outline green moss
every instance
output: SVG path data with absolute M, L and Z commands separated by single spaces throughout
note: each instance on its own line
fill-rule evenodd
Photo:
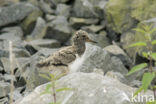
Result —
M 108 24 L 108 27 L 110 27 L 115 31 L 119 33 L 124 32 L 122 31 L 127 31 L 127 29 L 128 29 L 132 26 L 134 22 L 133 18 L 131 18 L 131 14 L 130 14 L 131 12 L 130 5 L 133 0 L 109 0 L 109 1 L 106 5 L 106 12 Z
M 134 0 L 132 4 L 131 5 L 133 12 L 132 10 L 132 15 L 131 16 L 136 19 L 140 21 L 148 19 L 155 17 L 156 17 L 156 0 Z

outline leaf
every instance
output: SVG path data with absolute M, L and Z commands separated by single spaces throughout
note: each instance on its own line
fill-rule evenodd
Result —
M 72 88 L 59 88 L 61 89 L 57 89 L 56 92 L 60 92 L 70 90 L 72 90 Z
M 50 91 L 48 90 L 54 86 L 51 84 L 47 84 L 45 90 L 46 91 Z
M 55 80 L 57 80 L 63 76 L 67 74 L 65 73 L 61 73 L 63 74 L 59 74 L 59 75 L 55 77 Z
M 146 43 L 144 42 L 136 42 L 138 43 L 134 43 L 129 46 L 130 47 L 135 47 L 142 46 L 146 46 Z
M 55 79 L 55 75 L 50 73 L 49 74 L 49 75 L 52 81 L 53 80 Z
M 146 58 L 148 58 L 148 53 L 144 52 L 142 52 L 142 56 Z
M 153 28 L 149 33 L 151 34 L 155 32 L 156 30 L 156 28 Z
M 146 32 L 143 30 L 139 28 L 134 28 L 136 29 L 132 29 L 134 30 L 141 33 L 145 34 Z
M 151 55 L 152 59 L 156 60 L 156 53 L 152 53 Z
M 142 86 L 144 90 L 144 92 L 146 92 L 148 88 L 151 83 L 151 82 L 155 77 L 155 73 L 144 73 L 142 81 Z
M 49 76 L 48 78 L 48 75 L 43 74 L 39 74 L 39 76 L 48 80 L 51 80 Z
M 156 44 L 156 40 L 153 40 L 152 43 L 152 45 L 155 45 Z
M 146 67 L 147 65 L 147 63 L 143 63 L 135 66 L 129 71 L 127 75 L 129 75 L 142 69 Z
M 143 89 L 143 87 L 140 87 L 140 88 L 135 91 L 137 92 L 135 92 L 133 97 L 137 96 Z

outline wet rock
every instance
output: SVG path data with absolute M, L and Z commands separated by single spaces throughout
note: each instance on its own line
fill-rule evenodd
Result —
M 59 15 L 67 17 L 70 15 L 70 10 L 71 10 L 70 6 L 63 4 L 58 4 L 56 10 L 56 14 Z
M 93 18 L 97 17 L 99 18 L 103 18 L 104 16 L 104 8 L 107 2 L 106 0 L 95 0 L 97 1 L 91 0 L 76 0 L 73 7 L 73 15 L 77 17 Z
M 60 88 L 65 87 L 72 88 L 73 90 L 66 91 L 59 93 L 57 93 L 57 100 L 67 104 L 102 104 L 139 104 L 136 102 L 134 102 L 130 99 L 132 99 L 132 95 L 136 89 L 135 89 L 124 84 L 123 84 L 117 80 L 109 77 L 105 77 L 102 75 L 94 73 L 75 73 L 66 76 L 57 81 L 59 83 L 56 88 Z M 35 104 L 39 104 L 37 103 L 43 104 L 47 104 L 53 101 L 52 96 L 51 94 L 47 94 L 40 96 L 39 97 L 40 93 L 44 91 L 47 84 L 45 84 L 38 87 L 30 94 L 25 97 L 20 101 L 15 103 L 16 104 L 30 104 L 28 103 Z M 145 93 L 140 94 L 144 96 L 146 95 L 149 98 L 154 94 L 150 91 L 149 91 Z M 143 99 L 142 103 L 145 104 L 146 100 L 145 102 L 146 99 Z M 139 99 L 140 98 L 136 98 L 137 102 Z
M 124 65 L 128 67 L 132 66 L 132 62 L 130 58 L 128 56 L 119 46 L 115 45 L 110 45 L 104 48 L 106 50 L 114 56 L 118 57 L 124 64 Z
M 98 23 L 99 20 L 98 19 L 90 18 L 89 19 L 81 18 L 71 17 L 69 21 L 70 21 L 70 23 L 72 26 L 73 27 L 77 29 L 81 28 L 82 26 L 94 24 Z
M 125 74 L 129 71 L 124 67 L 124 66 L 120 59 L 114 56 L 112 58 L 110 55 L 106 50 L 104 50 L 101 48 L 95 45 L 87 44 L 87 46 L 86 50 L 84 54 L 80 59 L 78 58 L 70 67 L 71 72 L 82 71 L 80 72 L 85 72 L 90 73 L 88 72 L 93 72 L 93 69 L 97 68 L 98 69 L 102 69 L 105 74 L 108 70 L 109 71 L 119 72 L 124 75 Z
M 0 81 L 0 90 L 1 94 L 0 92 L 0 98 L 3 97 L 5 97 L 10 91 L 10 84 L 9 83 Z
M 0 18 L 0 27 L 3 26 L 13 23 L 15 23 L 22 20 L 27 16 L 33 11 L 36 9 L 34 6 L 28 3 L 16 3 L 18 4 L 14 4 L 8 7 L 4 7 L 0 8 L 0 15 L 1 13 Z
M 37 39 L 39 40 L 34 40 L 29 42 L 28 44 L 29 44 L 35 47 L 36 46 L 46 48 L 56 48 L 60 47 L 60 43 L 56 40 L 52 39 Z
M 66 42 L 70 37 L 71 35 L 71 28 L 68 23 L 67 20 L 67 18 L 63 16 L 58 16 L 57 18 L 48 24 L 48 26 L 45 38 L 51 39 L 55 39 L 61 42 L 62 43 Z
M 34 29 L 31 34 L 27 37 L 27 40 L 30 40 L 28 41 L 36 39 L 41 39 L 45 36 L 47 27 L 46 22 L 40 17 L 38 17 L 37 20 L 36 25 Z

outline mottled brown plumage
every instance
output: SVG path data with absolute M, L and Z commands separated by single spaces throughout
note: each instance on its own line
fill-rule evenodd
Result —
M 39 66 L 37 67 L 46 67 L 50 66 L 51 68 L 58 68 L 63 66 L 64 67 L 68 67 L 69 64 L 73 62 L 76 58 L 76 53 L 79 57 L 80 56 L 84 53 L 86 48 L 85 46 L 85 42 L 92 42 L 96 43 L 95 42 L 89 39 L 88 34 L 88 33 L 82 30 L 80 30 L 76 32 L 76 35 L 75 33 L 72 39 L 72 46 L 70 46 L 62 48 L 58 51 L 52 55 L 45 59 L 40 61 L 37 65 Z M 52 70 L 54 69 L 50 69 Z

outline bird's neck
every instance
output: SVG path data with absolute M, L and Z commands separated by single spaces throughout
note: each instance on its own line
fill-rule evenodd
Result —
M 80 56 L 84 54 L 82 53 L 84 53 L 86 48 L 85 43 L 78 42 L 74 42 L 73 46 L 74 46 L 76 53 Z

